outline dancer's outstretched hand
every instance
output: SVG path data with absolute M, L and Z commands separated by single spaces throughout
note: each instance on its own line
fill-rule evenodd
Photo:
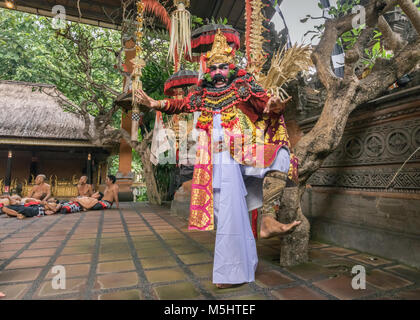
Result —
M 282 101 L 280 97 L 276 96 L 272 96 L 269 100 L 265 109 L 264 108 L 264 113 L 268 113 L 272 112 L 276 113 L 280 113 L 284 112 L 286 105 L 287 102 L 291 100 L 292 97 L 291 96 L 287 98 L 288 99 Z
M 135 98 L 136 97 L 138 103 L 145 106 L 149 108 L 159 108 L 160 106 L 160 102 L 148 96 L 142 89 L 138 89 L 135 94 Z

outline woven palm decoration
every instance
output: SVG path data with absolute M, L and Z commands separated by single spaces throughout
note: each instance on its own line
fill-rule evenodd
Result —
M 246 55 L 248 62 L 246 70 L 250 73 L 254 74 L 257 80 L 270 94 L 279 96 L 284 100 L 289 96 L 286 91 L 282 88 L 286 83 L 296 78 L 299 72 L 308 70 L 313 64 L 311 58 L 311 49 L 309 45 L 293 45 L 290 49 L 283 48 L 273 55 L 271 62 L 270 68 L 266 74 L 261 72 L 263 67 L 267 60 L 268 56 L 264 51 L 263 44 L 266 40 L 263 36 L 263 32 L 267 30 L 263 25 L 265 18 L 262 10 L 266 5 L 260 0 L 245 0 L 246 18 L 246 31 L 245 33 Z
M 177 57 L 181 57 L 184 53 L 188 57 L 192 57 L 191 46 L 191 18 L 190 14 L 186 9 L 190 4 L 190 0 L 174 0 L 174 3 L 178 8 L 172 13 L 171 18 L 171 32 L 169 52 L 169 56 L 171 60 L 175 62 L 177 61 Z
M 140 113 L 139 106 L 136 100 L 135 94 L 137 90 L 142 89 L 141 74 L 142 76 L 142 69 L 145 65 L 145 62 L 142 58 L 142 50 L 141 43 L 143 36 L 143 21 L 145 12 L 151 13 L 160 19 L 168 30 L 170 26 L 170 18 L 168 13 L 164 7 L 156 0 L 140 0 L 136 2 L 137 12 L 137 28 L 135 33 L 136 39 L 136 44 L 135 46 L 136 54 L 135 58 L 131 61 L 133 64 L 133 71 L 131 75 L 132 79 L 132 116 L 131 139 L 133 141 L 138 141 L 138 133 L 139 121 L 142 117 Z

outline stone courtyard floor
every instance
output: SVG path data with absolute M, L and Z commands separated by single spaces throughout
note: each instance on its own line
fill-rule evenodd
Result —
M 186 221 L 170 215 L 169 209 L 142 203 L 122 203 L 121 210 L 95 211 L 22 220 L 0 216 L 0 292 L 6 293 L 5 299 L 239 299 L 256 300 L 289 299 L 420 299 L 420 270 L 413 269 L 395 262 L 355 251 L 320 243 L 310 242 L 310 263 L 288 268 L 279 267 L 279 239 L 257 241 L 259 261 L 255 282 L 228 289 L 217 289 L 211 282 L 212 260 L 215 234 L 211 232 L 188 231 Z M 367 271 L 365 290 L 354 290 L 351 286 L 351 270 L 354 265 L 364 265 Z M 64 265 L 66 274 L 66 289 L 52 289 L 53 266 Z

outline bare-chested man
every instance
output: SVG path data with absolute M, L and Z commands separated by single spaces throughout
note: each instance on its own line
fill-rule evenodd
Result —
M 79 180 L 79 182 L 77 186 L 78 192 L 78 196 L 83 197 L 91 197 L 93 193 L 92 185 L 91 184 L 87 184 L 87 180 L 88 180 L 87 176 L 82 176 Z
M 24 201 L 18 196 L 13 196 L 8 198 L 10 202 L 8 206 L 3 207 L 2 210 L 8 217 L 16 217 L 19 219 L 23 219 L 27 217 L 39 216 L 43 216 L 45 213 L 44 207 L 39 200 L 33 201 Z M 30 199 L 33 200 L 35 199 Z
M 88 197 L 82 197 L 72 198 L 67 202 L 63 203 L 60 213 L 73 213 L 83 211 L 81 210 L 86 211 L 90 209 L 95 206 L 98 202 L 98 201 L 102 199 L 103 195 L 102 193 L 98 192 L 97 192 Z
M 34 198 L 38 200 L 45 201 L 47 201 L 50 197 L 51 199 L 51 186 L 46 183 L 46 176 L 42 174 L 41 174 L 37 176 L 35 180 L 35 184 L 29 193 L 28 198 Z
M 104 195 L 100 201 L 94 206 L 93 205 L 92 210 L 96 210 L 107 209 L 111 208 L 114 202 L 116 203 L 116 208 L 119 208 L 119 203 L 118 194 L 119 190 L 118 185 L 115 184 L 116 180 L 116 177 L 112 175 L 108 175 L 105 182 L 106 182 L 106 187 L 104 191 Z

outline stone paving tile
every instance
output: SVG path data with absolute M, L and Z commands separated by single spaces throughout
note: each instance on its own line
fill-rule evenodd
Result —
M 118 260 L 124 260 L 132 258 L 131 253 L 128 251 L 120 251 L 116 252 L 112 252 L 100 253 L 99 256 L 98 260 L 101 262 L 103 261 Z
M 211 281 L 202 281 L 202 284 L 205 289 L 210 292 L 215 296 L 220 295 L 228 294 L 237 293 L 241 292 L 241 294 L 249 294 L 253 293 L 253 292 L 249 285 L 247 284 L 234 285 L 233 287 L 222 289 L 217 288 Z
M 17 257 L 19 258 L 38 257 L 42 257 L 46 256 L 50 257 L 51 256 L 56 252 L 56 248 L 47 248 L 43 249 L 40 249 L 26 250 Z
M 366 275 L 366 282 L 382 290 L 390 290 L 397 289 L 411 285 L 414 282 L 411 282 L 386 272 L 379 270 L 374 270 Z
M 168 250 L 162 247 L 158 248 L 145 248 L 137 249 L 136 251 L 139 258 L 155 257 L 162 256 L 168 256 L 169 254 Z
M 347 249 L 338 247 L 330 247 L 321 249 L 319 249 L 325 252 L 329 252 L 340 256 L 343 256 L 351 254 L 355 254 L 358 252 L 351 250 Z
M 329 245 L 315 241 L 309 241 L 309 247 L 310 249 L 321 248 L 327 247 Z
M 343 275 L 329 279 L 318 281 L 313 284 L 328 293 L 342 300 L 358 299 L 371 294 L 375 292 L 374 288 L 373 288 L 367 284 L 365 289 L 361 289 L 357 290 L 353 289 L 351 285 L 352 279 L 351 277 Z
M 142 263 L 143 268 L 155 268 L 166 267 L 177 266 L 177 262 L 171 257 L 168 254 L 168 257 L 163 257 L 165 258 L 160 257 L 156 257 L 144 258 L 140 259 L 141 265 Z
M 167 269 L 153 270 L 145 271 L 146 276 L 149 282 L 152 283 L 165 282 L 169 282 L 181 280 L 186 280 L 188 276 L 184 273 L 182 269 L 178 268 L 169 268 Z
M 91 266 L 88 262 L 88 264 L 81 264 L 63 265 L 65 269 L 65 273 L 66 277 L 70 278 L 75 277 L 86 277 L 89 275 L 90 267 Z M 53 273 L 51 267 L 51 269 L 46 276 L 45 279 L 50 279 L 57 275 L 57 273 Z
M 31 269 L 25 269 L 5 270 L 0 272 L 0 283 L 19 282 L 30 281 L 34 281 L 40 273 L 42 269 L 40 268 L 33 268 Z
M 98 275 L 96 279 L 96 281 L 100 288 L 103 289 L 116 288 L 136 286 L 137 285 L 139 280 L 136 272 L 128 272 L 126 273 L 117 273 L 102 275 Z
M 207 262 L 211 262 L 213 259 L 209 254 L 203 253 L 194 253 L 190 254 L 186 254 L 178 255 L 182 262 L 188 265 L 191 264 L 203 263 Z
M 123 260 L 125 261 L 109 262 L 103 263 L 99 263 L 97 267 L 97 273 L 108 273 L 126 271 L 135 270 L 134 264 L 132 260 Z
M 276 298 L 280 300 L 328 300 L 328 298 L 317 292 L 305 286 L 295 286 L 297 287 L 293 287 L 275 290 L 271 291 L 272 295 Z
M 199 297 L 200 295 L 199 291 L 194 287 L 194 285 L 188 282 L 182 283 L 177 283 L 169 285 L 158 286 L 153 288 L 159 300 L 177 300 L 194 299 Z
M 119 291 L 110 293 L 106 293 L 99 295 L 98 300 L 144 300 L 144 296 L 142 294 L 140 290 L 129 290 L 125 291 Z
M 51 216 L 44 219 L 19 221 L 10 219 L 0 220 L 0 238 L 7 237 L 0 244 L 0 266 L 25 246 L 29 247 L 0 270 L 0 291 L 9 291 L 8 298 L 21 298 L 37 279 L 53 255 L 60 249 L 60 256 L 52 263 L 64 265 L 69 286 L 66 291 L 52 289 L 51 281 L 55 275 L 50 269 L 40 284 L 35 284 L 33 299 L 59 299 L 63 293 L 71 293 L 70 299 L 85 298 L 88 283 L 94 287 L 88 296 L 95 299 L 145 299 L 144 294 L 138 286 L 140 281 L 136 263 L 141 265 L 147 281 L 151 286 L 152 299 L 202 299 L 206 296 L 212 296 L 218 299 L 322 299 L 335 297 L 341 299 L 419 299 L 420 271 L 401 265 L 388 265 L 396 262 L 355 251 L 310 240 L 309 263 L 289 268 L 280 268 L 279 263 L 280 242 L 278 238 L 259 240 L 257 244 L 260 259 L 256 274 L 256 281 L 251 285 L 246 284 L 227 289 L 217 289 L 211 280 L 215 236 L 215 232 L 188 231 L 186 221 L 170 215 L 169 209 L 137 204 L 135 210 L 128 204 L 121 204 L 121 212 L 126 223 L 123 227 L 120 211 L 114 210 L 84 214 L 83 221 L 74 229 L 80 218 L 79 214 L 64 216 Z M 351 270 L 354 265 L 366 266 L 367 290 L 353 290 L 351 286 Z M 194 284 L 198 282 L 207 295 L 203 295 Z M 133 261 L 133 244 L 139 261 Z M 53 221 L 60 218 L 63 222 L 52 226 Z M 70 231 L 75 233 L 63 244 Z M 40 239 L 32 240 L 44 231 Z M 98 260 L 92 260 L 97 253 Z M 15 231 L 26 225 L 21 231 Z
M 96 239 L 77 239 L 73 240 L 71 239 L 65 244 L 68 246 L 78 246 L 91 245 L 95 245 Z
M 409 300 L 420 300 L 420 289 L 412 289 L 414 290 L 410 290 L 402 291 L 396 294 L 396 298 L 398 299 Z
M 125 233 L 123 232 L 120 232 L 116 233 L 102 233 L 102 239 L 107 238 L 119 238 L 125 236 Z
M 0 252 L 0 259 L 8 259 L 13 256 L 16 252 L 17 251 L 2 251 L 4 252 Z
M 374 266 L 379 266 L 391 263 L 393 261 L 388 260 L 378 257 L 372 255 L 364 254 L 359 254 L 355 255 L 352 255 L 348 257 L 348 258 Z
M 56 283 L 51 280 L 43 282 L 40 287 L 37 291 L 34 296 L 35 299 L 40 298 L 50 297 L 63 294 L 74 293 L 78 293 L 76 292 L 82 293 L 86 288 L 87 278 L 79 278 L 77 279 L 67 279 L 65 282 L 65 289 L 59 288 L 53 288 L 53 283 Z
M 165 241 L 168 245 L 173 246 L 187 246 L 191 244 L 191 242 L 187 240 L 181 239 L 169 239 Z
M 195 265 L 189 266 L 189 268 L 193 273 L 196 277 L 204 278 L 205 277 L 212 277 L 213 267 L 213 263 L 207 263 L 205 264 Z
M 84 254 L 93 253 L 95 246 L 93 245 L 87 245 L 85 246 L 65 246 L 61 253 L 63 255 L 67 255 Z
M 178 246 L 170 248 L 175 252 L 175 253 L 179 255 L 184 254 L 189 254 L 193 253 L 202 252 L 203 250 L 204 249 L 195 246 L 189 245 L 191 246 Z
M 395 265 L 397 266 L 393 266 L 389 267 L 383 269 L 389 271 L 390 271 L 404 278 L 420 283 L 420 270 L 412 268 L 402 265 Z
M 268 298 L 265 296 L 260 294 L 257 294 L 253 295 L 235 296 L 222 299 L 223 300 L 265 300 Z
M 0 252 L 7 251 L 15 250 L 19 250 L 26 244 L 1 244 L 0 247 Z
M 61 265 L 62 264 L 75 264 L 91 262 L 92 258 L 92 254 L 80 254 L 76 255 L 60 255 L 55 262 L 55 264 Z
M 270 270 L 268 271 L 256 272 L 255 279 L 256 277 L 256 283 L 261 286 L 264 287 L 274 287 L 276 286 L 288 284 L 294 282 L 294 280 L 284 275 L 280 272 L 275 270 Z
M 330 261 L 332 258 L 337 257 L 334 254 L 327 252 L 319 250 L 312 250 L 310 249 L 308 254 L 309 260 L 315 263 L 321 263 L 319 262 Z
M 36 267 L 45 266 L 51 258 L 47 257 L 36 257 L 34 258 L 26 258 L 16 259 L 11 262 L 11 263 L 7 265 L 5 269 L 29 268 Z
M 21 243 L 25 244 L 29 242 L 34 238 L 32 237 L 24 237 L 18 238 L 20 237 L 12 237 L 2 241 L 3 246 L 4 245 L 13 244 Z
M 12 285 L 0 285 L 0 292 L 3 292 L 6 296 L 1 300 L 17 300 L 22 298 L 29 287 L 29 285 L 27 284 L 14 284 Z
M 357 265 L 365 267 L 367 274 L 370 272 L 370 267 L 354 261 L 344 258 L 330 258 L 332 259 L 313 262 L 320 265 L 328 269 L 335 274 L 348 274 L 350 275 L 353 268 L 353 267 Z
M 302 279 L 307 280 L 315 279 L 321 276 L 331 276 L 335 274 L 335 271 L 315 264 L 313 263 L 304 263 L 306 264 L 302 264 L 295 266 L 291 267 L 288 267 L 285 269 Z
M 182 233 L 178 232 L 173 232 L 164 234 L 161 235 L 162 239 L 166 240 L 171 239 L 185 239 L 185 237 Z

